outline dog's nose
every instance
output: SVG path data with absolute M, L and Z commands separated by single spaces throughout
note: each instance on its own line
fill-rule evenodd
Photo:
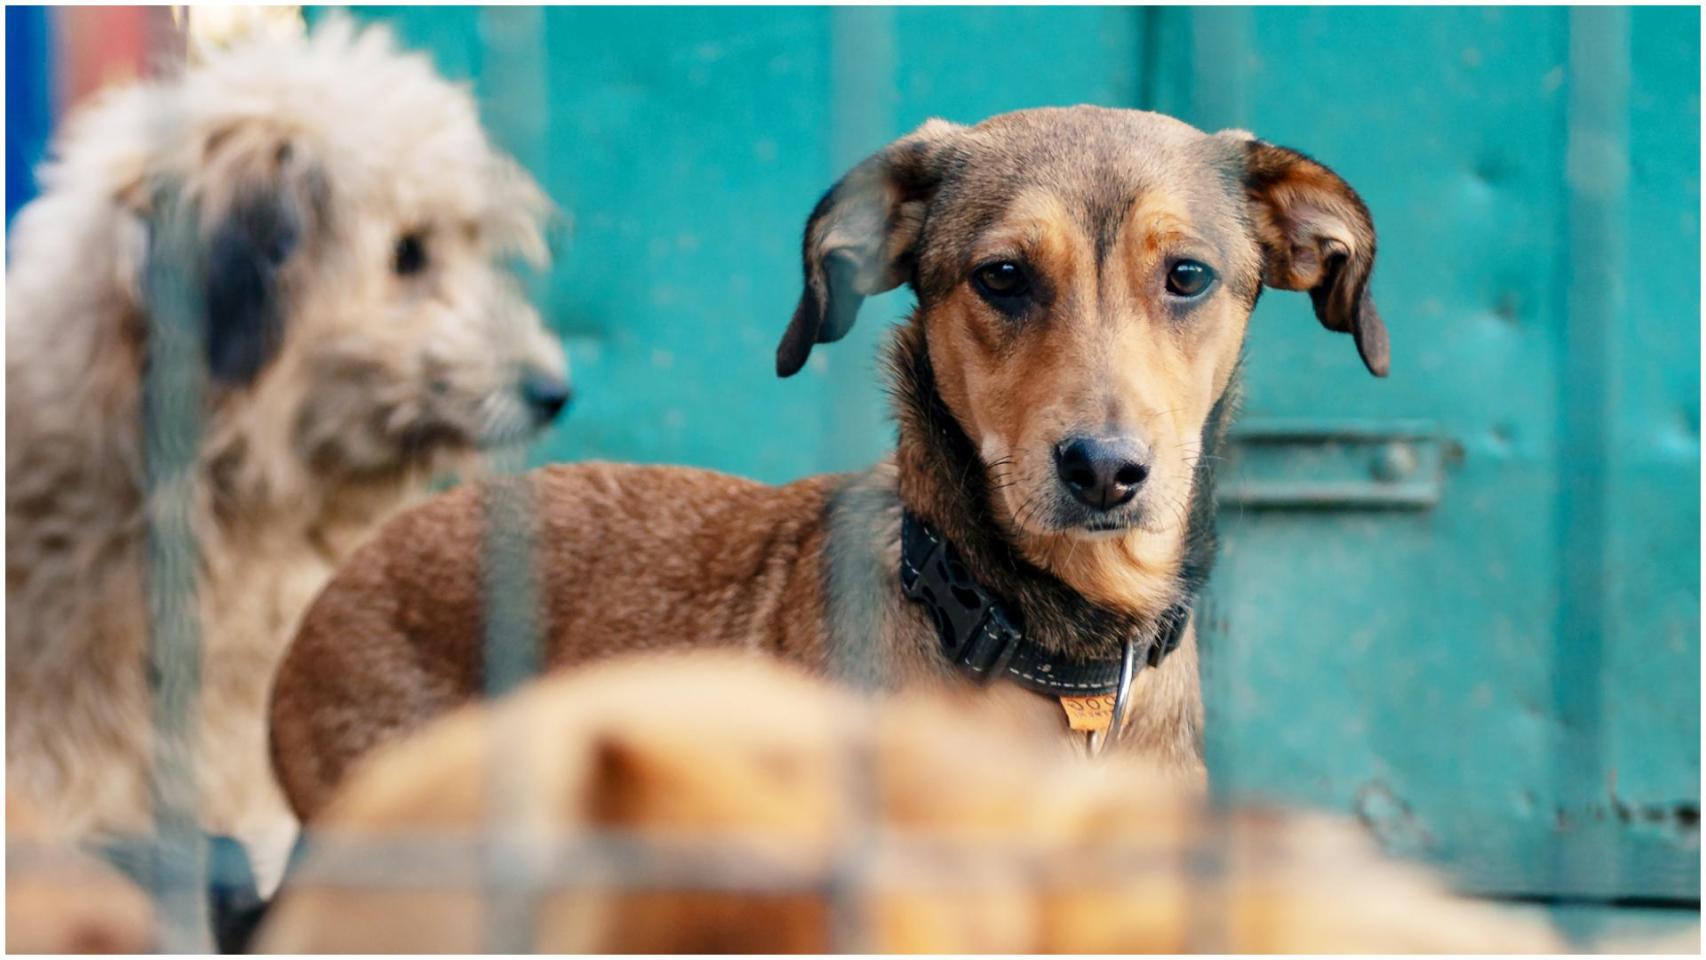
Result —
M 1055 448 L 1056 475 L 1077 501 L 1094 509 L 1107 510 L 1130 502 L 1149 473 L 1149 454 L 1145 446 L 1138 441 L 1122 438 L 1100 439 L 1079 437 L 1070 439 Z
M 524 377 L 521 383 L 521 393 L 536 421 L 542 425 L 554 421 L 572 399 L 572 391 L 567 381 L 555 377 L 535 374 Z

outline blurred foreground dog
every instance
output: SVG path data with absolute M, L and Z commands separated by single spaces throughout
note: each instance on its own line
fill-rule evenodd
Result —
M 568 397 L 564 354 L 524 298 L 507 258 L 545 259 L 541 228 L 549 203 L 528 176 L 487 141 L 468 92 L 441 79 L 423 57 L 402 55 L 384 32 L 333 22 L 313 36 L 246 40 L 171 79 L 110 91 L 72 117 L 41 177 L 44 193 L 16 218 L 7 277 L 7 785 L 72 835 L 150 826 L 149 766 L 155 747 L 149 673 L 148 518 L 163 506 L 151 492 L 143 420 L 146 375 L 161 365 L 162 290 L 187 291 L 195 377 L 204 383 L 201 430 L 185 486 L 201 653 L 195 735 L 201 812 L 208 827 L 247 838 L 287 836 L 291 822 L 267 763 L 264 704 L 275 666 L 307 603 L 347 553 L 394 510 L 425 493 L 434 475 L 471 464 L 479 450 L 523 442 L 556 416 Z
M 9 794 L 6 801 L 6 951 L 15 954 L 58 953 L 141 953 L 155 948 L 153 906 L 142 891 L 115 870 L 76 849 L 74 843 L 28 802 Z
M 368 758 L 347 780 L 310 832 L 314 847 L 285 885 L 260 936 L 262 949 L 281 952 L 480 952 L 494 931 L 544 952 L 1179 952 L 1504 952 L 1561 950 L 1545 922 L 1451 896 L 1430 873 L 1383 859 L 1355 826 L 1322 817 L 1273 813 L 1212 814 L 1197 790 L 1186 789 L 1136 754 L 1088 763 L 1058 737 L 1024 732 L 981 698 L 938 692 L 867 701 L 754 655 L 696 653 L 615 660 L 547 678 L 493 708 L 466 707 Z M 479 830 L 497 828 L 499 865 L 512 877 L 554 878 L 568 886 L 537 900 L 536 924 L 487 910 Z
M 695 645 L 758 648 L 854 682 L 891 686 L 975 680 L 1053 729 L 1107 727 L 1126 663 L 1141 671 L 1122 741 L 1199 778 L 1201 709 L 1192 605 L 1214 560 L 1213 466 L 1234 405 L 1247 320 L 1263 286 L 1309 291 L 1322 325 L 1352 335 L 1365 365 L 1378 376 L 1388 370 L 1387 334 L 1369 293 L 1376 246 L 1371 216 L 1351 187 L 1320 163 L 1237 130 L 1208 134 L 1158 113 L 1077 107 L 1016 111 L 968 127 L 933 120 L 860 164 L 820 200 L 805 225 L 803 295 L 775 356 L 780 375 L 798 372 L 813 346 L 845 335 L 864 296 L 910 284 L 919 306 L 892 339 L 888 362 L 900 437 L 894 457 L 870 470 L 771 487 L 702 470 L 596 464 L 546 468 L 532 475 L 544 657 L 555 668 L 626 650 Z M 298 813 L 312 816 L 355 757 L 482 691 L 484 494 L 464 488 L 399 518 L 348 563 L 314 605 L 281 668 L 273 706 L 273 740 L 281 781 Z

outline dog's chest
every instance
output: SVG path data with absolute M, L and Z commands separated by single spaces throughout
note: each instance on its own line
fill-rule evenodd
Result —
M 210 570 L 203 591 L 203 638 L 210 671 L 227 664 L 245 674 L 254 669 L 266 678 L 288 645 L 305 610 L 336 569 L 334 560 L 305 541 L 280 538 L 229 552 L 227 561 Z M 222 677 L 209 676 L 210 683 L 220 684 Z
M 899 582 L 901 505 L 890 471 L 881 468 L 849 480 L 831 500 L 826 561 L 826 661 L 833 676 L 867 686 L 895 689 L 919 685 L 963 686 L 966 682 L 943 654 L 937 626 L 921 606 L 904 598 Z M 1157 667 L 1140 671 L 1134 683 L 1132 713 L 1120 746 L 1152 755 L 1196 783 L 1203 778 L 1200 744 L 1201 712 L 1194 633 L 1188 626 L 1178 649 Z M 999 714 L 1012 722 L 1015 734 L 1060 738 L 1061 743 L 1082 746 L 1084 734 L 1070 731 L 1064 706 L 1059 699 L 999 681 L 980 688 Z

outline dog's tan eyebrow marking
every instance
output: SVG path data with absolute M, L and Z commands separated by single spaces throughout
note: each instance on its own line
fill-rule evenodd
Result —
M 1125 222 L 1137 241 L 1139 251 L 1146 256 L 1155 257 L 1168 255 L 1193 257 L 1210 260 L 1222 260 L 1224 252 L 1219 245 L 1195 229 L 1189 218 L 1182 213 L 1182 207 L 1164 197 L 1153 196 L 1136 205 Z
M 1153 228 L 1145 232 L 1143 240 L 1144 251 L 1151 254 L 1175 256 L 1206 260 L 1220 260 L 1219 247 L 1192 231 L 1169 226 Z
M 1033 189 L 1020 194 L 1011 202 L 995 225 L 977 238 L 970 248 L 974 265 L 995 257 L 1014 254 L 1049 257 L 1065 255 L 1073 242 L 1067 227 L 1074 222 L 1064 205 L 1052 191 Z
M 1049 225 L 1038 220 L 1021 224 L 1013 224 L 1005 226 L 980 239 L 971 249 L 969 264 L 974 266 L 1001 259 L 1032 260 L 1046 255 L 1052 244 Z

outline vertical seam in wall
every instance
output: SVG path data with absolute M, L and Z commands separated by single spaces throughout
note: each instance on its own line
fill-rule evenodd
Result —
M 1559 384 L 1561 428 L 1558 449 L 1559 623 L 1553 655 L 1553 705 L 1561 730 L 1554 759 L 1554 790 L 1562 817 L 1579 822 L 1610 802 L 1603 734 L 1603 668 L 1607 626 L 1607 464 L 1614 395 L 1616 329 L 1624 316 L 1623 267 L 1628 180 L 1630 56 L 1628 11 L 1620 8 L 1580 7 L 1569 11 L 1569 82 L 1565 174 L 1567 201 L 1567 287 Z M 1591 888 L 1604 893 L 1621 887 L 1610 833 L 1590 829 L 1554 846 L 1554 890 Z
M 1138 87 L 1136 91 L 1136 104 L 1141 110 L 1158 110 L 1160 72 L 1160 32 L 1162 28 L 1163 7 L 1148 6 L 1137 9 L 1136 13 L 1139 42 Z
M 1252 17 L 1251 9 L 1240 7 L 1211 7 L 1191 10 L 1190 15 L 1190 40 L 1192 88 L 1190 92 L 1191 122 L 1209 132 L 1227 128 L 1248 126 L 1248 93 L 1249 87 Z

